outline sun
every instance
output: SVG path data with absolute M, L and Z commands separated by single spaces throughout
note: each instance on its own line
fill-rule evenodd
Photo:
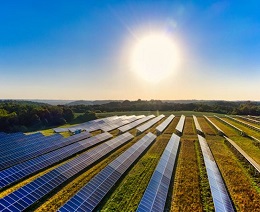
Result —
M 154 34 L 149 34 L 139 39 L 133 47 L 131 54 L 131 59 L 130 61 L 133 72 L 134 71 L 141 77 L 146 80 L 152 82 L 158 82 L 165 78 L 175 71 L 176 66 L 178 62 L 177 49 L 175 44 L 172 38 L 163 33 L 152 33 Z

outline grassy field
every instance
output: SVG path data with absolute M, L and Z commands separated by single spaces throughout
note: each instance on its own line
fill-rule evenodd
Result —
M 208 112 L 204 112 L 188 111 L 127 111 L 123 112 L 112 112 L 96 113 L 96 114 L 98 118 L 101 118 L 118 115 L 152 115 L 152 114 L 157 116 L 161 114 L 168 116 L 172 114 L 173 114 L 176 116 L 182 116 L 180 115 L 190 116 L 194 115 L 199 116 L 207 115 L 208 116 L 212 116 L 216 115 L 221 116 L 225 116 L 222 114 L 212 113 Z
M 167 211 L 213 211 L 214 207 L 202 154 L 197 137 L 192 114 L 196 115 L 220 170 L 229 192 L 237 211 L 260 211 L 260 186 L 256 184 L 255 178 L 249 172 L 246 165 L 237 156 L 225 142 L 223 137 L 218 136 L 216 130 L 202 117 L 202 113 L 188 112 L 163 112 L 166 116 L 172 114 L 177 115 L 166 129 L 136 162 L 119 181 L 100 204 L 98 210 L 103 211 L 135 211 L 139 203 L 162 153 L 170 138 L 171 134 L 175 132 L 175 128 L 182 114 L 186 116 L 183 134 L 181 138 L 180 148 L 174 175 L 169 192 L 167 200 Z M 155 128 L 167 118 L 165 118 L 140 135 L 136 135 L 136 128 L 130 130 L 129 132 L 135 136 L 133 140 L 120 147 L 106 157 L 102 159 L 80 174 L 74 177 L 70 181 L 47 196 L 35 205 L 33 210 L 38 211 L 55 211 L 67 201 L 107 165 L 132 145 L 149 132 L 155 133 Z M 238 132 L 212 116 L 213 114 L 203 113 L 209 117 L 218 126 L 249 155 L 260 165 L 260 148 L 254 145 L 252 140 L 246 137 L 241 137 Z M 64 161 L 22 181 L 15 185 L 1 192 L 0 197 L 3 197 L 67 161 Z M 134 113 L 130 112 L 124 113 L 102 113 L 101 117 L 116 115 L 139 115 L 141 114 L 148 115 L 153 113 L 145 110 Z M 242 129 L 246 130 L 256 137 L 260 134 L 244 126 L 225 118 L 228 121 Z M 51 129 L 42 131 L 43 135 L 52 135 L 53 131 Z M 114 137 L 118 135 L 118 130 L 114 130 L 110 132 Z M 92 133 L 94 136 L 102 132 L 99 130 Z M 65 133 L 64 136 L 69 136 L 69 133 Z M 159 111 L 154 114 L 159 115 Z

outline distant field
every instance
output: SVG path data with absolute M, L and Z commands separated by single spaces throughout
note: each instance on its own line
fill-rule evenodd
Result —
M 149 132 L 156 134 L 156 127 L 166 119 L 168 115 L 172 114 L 177 115 L 161 135 L 157 135 L 157 138 L 145 152 L 138 158 L 115 184 L 105 197 L 98 205 L 95 211 L 136 211 L 139 203 L 146 189 L 163 152 L 172 134 L 176 132 L 175 128 L 182 114 L 186 116 L 185 120 L 175 167 L 172 176 L 166 200 L 166 211 L 214 211 L 214 206 L 205 164 L 192 115 L 197 115 L 199 124 L 204 132 L 207 143 L 209 146 L 223 178 L 224 182 L 234 206 L 237 211 L 260 211 L 260 183 L 258 175 L 254 174 L 246 161 L 238 154 L 226 143 L 224 138 L 218 135 L 216 130 L 202 115 L 209 116 L 211 121 L 221 128 L 227 136 L 231 139 L 253 159 L 260 165 L 260 148 L 254 144 L 252 140 L 246 137 L 242 137 L 237 131 L 212 116 L 216 113 L 206 113 L 190 111 L 161 111 L 163 112 L 140 111 L 130 112 L 97 113 L 99 118 L 119 115 L 155 115 L 164 114 L 166 117 L 152 126 L 141 134 L 136 136 L 136 127 L 127 131 L 134 136 L 134 138 L 120 146 L 106 156 L 99 159 L 89 167 L 71 177 L 70 179 L 37 202 L 29 209 L 36 211 L 56 211 L 96 176 L 111 162 L 133 145 Z M 101 146 L 105 141 L 92 147 L 73 155 L 47 167 L 23 179 L 7 188 L 0 190 L 0 199 L 49 172 L 79 157 L 85 153 L 89 153 L 95 148 Z M 254 131 L 238 123 L 231 122 L 238 127 L 260 138 L 260 133 Z M 54 134 L 52 129 L 41 131 L 44 134 L 49 136 Z M 115 129 L 110 132 L 115 139 L 118 135 L 119 129 Z M 92 132 L 92 136 L 100 134 L 101 130 Z M 63 133 L 63 136 L 68 137 L 70 133 Z M 220 113 L 216 115 L 223 117 Z M 84 144 L 88 140 L 84 140 Z M 80 166 L 84 166 L 84 162 Z
M 118 115 L 149 115 L 153 114 L 157 116 L 158 115 L 163 114 L 167 116 L 168 116 L 171 114 L 173 114 L 177 116 L 183 115 L 188 116 L 196 115 L 197 116 L 204 116 L 202 115 L 211 116 L 216 115 L 221 116 L 225 116 L 222 114 L 212 113 L 208 112 L 208 113 L 203 112 L 187 111 L 126 111 L 124 112 L 112 112 L 96 113 L 96 115 L 100 118 L 101 118 Z

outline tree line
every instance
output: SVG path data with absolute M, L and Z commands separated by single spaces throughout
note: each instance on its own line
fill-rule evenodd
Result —
M 76 117 L 74 112 L 70 107 L 62 105 L 54 106 L 46 104 L 27 101 L 0 101 L 0 131 L 9 132 L 16 132 L 18 131 L 25 132 L 44 129 L 48 128 L 62 125 L 68 123 L 72 123 L 83 122 L 91 120 L 97 118 L 93 112 L 86 110 L 81 115 Z
M 96 113 L 103 112 L 134 111 L 187 111 L 212 112 L 226 114 L 249 115 L 260 115 L 260 103 L 247 101 L 243 102 L 217 101 L 186 103 L 165 102 L 158 100 L 152 100 L 148 101 L 140 99 L 136 101 L 131 101 L 127 100 L 120 102 L 119 101 L 106 103 L 99 105 L 63 105 L 53 106 L 48 104 L 25 101 L 20 101 L 10 100 L 0 101 L 0 131 L 9 132 L 16 132 L 18 131 L 25 132 L 44 129 L 62 125 L 68 123 L 79 123 L 89 121 L 97 118 Z

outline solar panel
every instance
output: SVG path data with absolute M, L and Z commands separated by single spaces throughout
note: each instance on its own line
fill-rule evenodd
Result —
M 14 183 L 30 175 L 39 171 L 56 163 L 74 155 L 80 153 L 80 152 L 100 143 L 108 139 L 114 137 L 110 134 L 106 132 L 105 133 L 99 134 L 93 137 L 88 138 L 56 150 L 40 156 L 14 166 L 4 170 L 0 172 L 0 189 L 1 189 Z
M 207 173 L 211 192 L 213 200 L 215 211 L 225 211 L 230 212 L 235 211 L 233 207 L 232 202 L 230 198 L 224 182 L 222 178 L 221 174 L 216 163 L 209 147 L 207 143 L 206 139 L 199 135 L 198 136 L 198 137 L 202 152 L 204 161 L 205 163 Z
M 97 207 L 100 202 L 115 184 L 120 178 L 129 168 L 133 163 L 133 162 L 137 160 L 144 150 L 147 149 L 156 138 L 155 134 L 149 133 L 146 135 L 136 143 L 119 156 L 113 161 L 108 165 L 99 173 L 87 184 L 66 203 L 59 210 L 60 212 L 69 211 L 93 211 Z
M 167 119 L 158 126 L 156 127 L 157 135 L 160 135 L 167 127 L 175 117 L 174 115 L 170 115 Z
M 260 165 L 255 161 L 244 151 L 232 140 L 231 139 L 226 137 L 225 135 L 224 137 L 226 140 L 227 141 L 241 154 L 252 167 L 254 167 L 254 168 L 258 173 L 259 175 L 260 173 Z
M 37 142 L 42 139 L 43 139 L 47 138 L 41 133 L 36 133 L 34 134 L 28 135 L 24 135 L 20 137 L 16 138 L 12 138 L 10 139 L 9 140 L 8 135 L 5 140 L 3 139 L 1 139 L 0 146 L 0 150 L 1 154 L 4 154 L 4 152 L 12 150 L 21 146 L 23 146 Z M 59 137 L 61 137 L 60 135 Z
M 38 144 L 37 145 L 33 145 L 29 148 L 30 147 L 23 148 L 18 151 L 12 152 L 12 154 L 5 155 L 5 156 L 1 158 L 0 165 L 0 170 L 2 170 L 17 164 L 33 158 L 46 153 L 52 151 L 83 139 L 90 137 L 91 135 L 92 134 L 86 132 L 80 134 L 74 135 L 67 138 L 59 139 L 47 140 L 47 138 Z M 55 138 L 55 135 L 51 136 Z M 58 137 L 60 137 L 59 134 Z
M 185 121 L 185 116 L 183 115 L 181 115 L 180 119 L 175 129 L 176 129 L 176 133 L 181 136 L 183 132 L 184 125 Z
M 255 126 L 243 121 L 237 119 L 227 115 L 224 115 L 227 117 L 239 123 L 244 125 L 245 126 L 254 130 L 258 132 L 260 132 L 260 128 Z
M 215 124 L 206 116 L 204 114 L 205 119 L 219 132 L 217 133 L 221 136 L 226 134 Z
M 113 150 L 117 148 L 132 139 L 134 136 L 129 133 L 125 133 L 115 138 L 103 143 L 98 146 L 93 148 L 89 151 L 84 153 L 73 159 L 67 162 L 38 178 L 1 199 L 0 200 L 0 210 L 13 211 L 22 211 L 26 210 L 36 202 L 68 180 L 72 177 L 89 167 L 94 163 L 107 155 Z
M 167 145 L 153 174 L 143 196 L 141 200 L 137 209 L 138 212 L 143 212 L 143 211 L 147 212 L 152 211 L 156 212 L 156 211 L 160 212 L 165 210 L 165 205 L 172 176 L 177 157 L 180 140 L 180 137 L 174 134 L 173 133 Z
M 155 117 L 154 115 L 149 115 L 149 116 L 142 118 L 126 125 L 119 128 L 118 127 L 119 133 L 122 133 L 134 128 L 139 125 Z
M 201 128 L 196 116 L 193 115 L 193 119 L 195 124 L 195 129 L 196 127 L 197 134 L 199 134 L 203 136 L 204 134 Z
M 149 121 L 138 127 L 137 128 L 137 133 L 140 134 L 142 133 L 151 127 L 165 117 L 165 115 L 161 114 L 163 115 L 158 115 L 160 116 L 156 117 Z
M 247 134 L 243 131 L 237 127 L 225 120 L 215 115 L 213 116 L 215 117 L 219 120 L 223 122 L 223 123 L 228 125 L 239 132 L 242 136 L 247 136 Z
M 247 121 L 252 123 L 257 124 L 259 125 L 260 123 L 260 121 L 258 120 L 253 119 L 246 117 L 238 115 L 236 116 L 240 118 L 241 118 Z M 250 117 L 251 117 L 251 116 L 250 115 Z

